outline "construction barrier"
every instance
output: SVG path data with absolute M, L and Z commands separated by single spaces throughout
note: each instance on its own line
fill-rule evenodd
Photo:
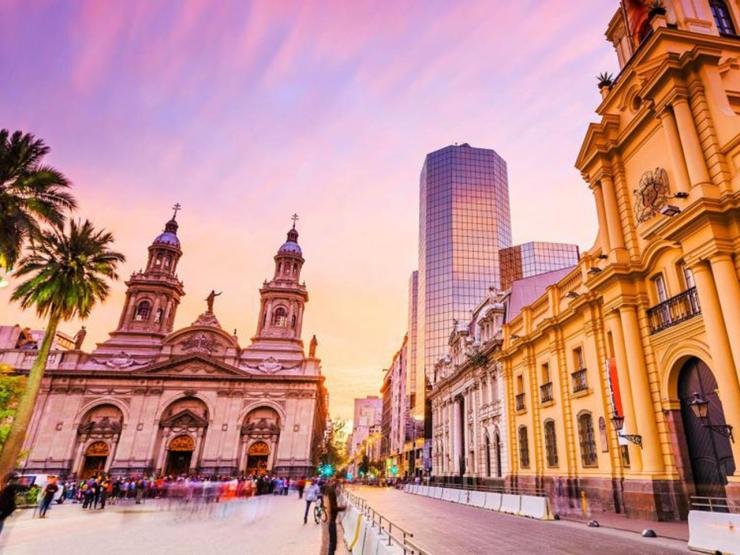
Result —
M 348 546 L 355 543 L 360 530 L 361 519 L 359 511 L 353 507 L 347 509 L 347 511 L 342 523 L 344 531 L 344 537 L 345 541 Z
M 700 511 L 691 510 L 688 517 L 689 533 L 688 547 L 693 550 L 715 553 L 719 552 L 724 553 L 740 554 L 740 514 Z
M 361 515 L 357 526 L 358 532 L 353 543 L 347 545 L 348 551 L 354 555 L 362 555 L 364 551 L 364 547 L 367 540 L 368 535 L 374 533 L 370 526 L 367 519 Z
M 418 494 L 426 496 L 430 495 L 429 494 L 430 487 L 422 485 L 423 486 L 419 486 Z
M 377 555 L 379 541 L 379 537 L 374 528 L 368 525 L 366 529 L 365 537 L 364 542 L 361 553 L 363 555 Z
M 429 490 L 429 497 L 440 499 L 442 497 L 443 489 L 444 488 L 436 487 L 430 487 Z
M 532 496 L 528 495 L 520 495 L 521 503 L 520 510 L 518 514 L 532 518 L 543 520 L 552 520 L 554 518 L 550 509 L 549 499 L 545 497 Z
M 454 502 L 459 502 L 461 490 L 449 488 L 444 488 L 443 491 L 442 499 L 447 501 Z
M 491 510 L 498 511 L 501 509 L 501 502 L 502 494 L 498 493 L 487 492 L 485 497 L 485 501 L 484 508 Z
M 513 494 L 502 494 L 501 505 L 500 512 L 517 515 L 520 513 L 521 503 L 521 496 Z
M 467 504 L 478 507 L 482 508 L 485 506 L 486 498 L 486 492 L 478 491 L 470 491 L 468 499 Z

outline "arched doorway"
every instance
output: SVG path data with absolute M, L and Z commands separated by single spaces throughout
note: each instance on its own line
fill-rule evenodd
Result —
M 75 469 L 79 469 L 79 475 L 84 479 L 102 472 L 107 472 L 112 463 L 123 426 L 123 413 L 117 406 L 110 404 L 101 404 L 89 409 L 81 419 L 77 429 L 77 440 Z
M 729 438 L 710 429 L 706 425 L 726 425 L 723 407 L 717 392 L 718 387 L 714 375 L 708 366 L 698 358 L 692 357 L 681 368 L 678 381 L 678 390 L 683 424 L 696 495 L 701 496 L 725 496 L 725 488 L 728 476 L 734 474 L 735 466 Z M 708 402 L 708 410 L 706 422 L 697 417 L 689 404 L 695 399 L 695 393 Z
M 195 450 L 195 441 L 190 435 L 180 435 L 173 438 L 168 445 L 165 474 L 175 476 L 189 473 L 194 450 Z
M 250 411 L 245 417 L 241 430 L 244 458 L 241 459 L 240 467 L 245 469 L 246 474 L 262 474 L 272 471 L 275 467 L 277 451 L 280 434 L 280 417 L 276 410 L 270 407 L 259 407 Z
M 267 473 L 270 450 L 269 446 L 264 441 L 257 441 L 248 448 L 247 455 L 247 460 L 246 471 L 247 475 L 263 475 Z
M 491 447 L 489 434 L 486 431 L 485 438 L 485 451 L 486 473 L 486 477 L 491 477 Z
M 495 437 L 495 444 L 496 466 L 496 477 L 501 478 L 502 476 L 502 468 L 501 449 L 502 445 L 501 444 L 500 437 L 498 432 L 496 432 Z
M 80 474 L 82 479 L 86 479 L 97 476 L 105 471 L 107 459 L 110 453 L 109 445 L 104 441 L 95 441 L 89 445 L 85 451 L 82 469 Z

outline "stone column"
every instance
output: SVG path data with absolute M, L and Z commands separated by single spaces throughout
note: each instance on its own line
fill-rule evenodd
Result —
M 637 433 L 642 436 L 643 454 L 643 469 L 645 473 L 660 473 L 664 470 L 654 404 L 652 400 L 644 352 L 642 345 L 636 309 L 634 306 L 625 305 L 620 307 L 619 311 L 624 337 L 631 390 L 636 414 L 640 415 L 639 420 L 631 422 L 625 421 L 624 434 Z
M 688 193 L 690 189 L 690 181 L 683 155 L 680 138 L 673 113 L 666 108 L 661 111 L 659 115 L 664 135 L 666 141 L 674 177 L 674 188 L 676 192 L 684 192 Z
M 737 369 L 734 363 L 720 304 L 718 293 L 710 268 L 705 262 L 699 262 L 691 267 L 694 276 L 707 338 L 712 358 L 711 369 L 718 385 L 718 392 L 724 412 L 726 423 L 732 426 L 735 431 L 740 430 L 740 388 L 738 384 Z M 731 443 L 734 460 L 737 464 L 740 460 L 740 442 Z M 735 476 L 740 477 L 740 464 L 735 470 Z
M 717 289 L 720 293 L 723 301 L 720 306 L 730 345 L 731 350 L 736 368 L 740 367 L 740 287 L 735 270 L 732 258 L 729 254 L 718 254 L 709 258 Z
M 598 241 L 604 253 L 608 253 L 611 249 L 605 208 L 603 191 L 600 183 L 596 181 L 591 187 L 594 195 L 596 206 L 598 222 Z
M 600 181 L 603 192 L 609 241 L 611 250 L 625 250 L 624 235 L 621 222 L 614 183 L 611 177 L 607 176 L 603 176 Z
M 702 148 L 693 117 L 686 97 L 679 97 L 673 101 L 673 108 L 676 119 L 677 127 L 681 142 L 690 181 L 692 187 L 705 183 L 711 184 Z
M 613 311 L 606 314 L 605 318 L 608 331 L 611 332 L 618 377 L 618 383 L 623 412 L 626 422 L 629 422 L 632 427 L 637 421 L 632 395 L 632 388 L 628 369 L 627 356 L 622 326 L 618 312 Z M 630 461 L 630 471 L 638 473 L 642 472 L 642 450 L 637 446 L 628 442 L 628 446 Z M 619 459 L 621 462 L 621 455 Z

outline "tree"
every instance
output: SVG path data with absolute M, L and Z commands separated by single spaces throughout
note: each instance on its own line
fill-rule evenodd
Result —
M 67 179 L 58 171 L 52 167 L 42 164 L 42 159 L 50 150 L 41 139 L 37 139 L 34 135 L 15 131 L 10 137 L 8 129 L 1 129 L 0 134 L 0 269 L 11 270 L 22 252 L 23 245 L 28 239 L 32 242 L 40 236 L 42 224 L 63 225 L 66 211 L 76 208 L 76 202 L 67 190 L 70 185 Z
M 9 366 L 4 364 L 0 364 L 0 448 L 1 450 L 9 432 L 16 409 L 17 405 L 25 386 L 25 378 L 14 373 L 13 369 Z
M 15 276 L 20 279 L 27 278 L 13 291 L 12 300 L 20 302 L 22 309 L 34 307 L 39 317 L 48 318 L 44 336 L 36 358 L 29 372 L 26 389 L 18 404 L 15 417 L 0 457 L 0 478 L 15 467 L 34 408 L 50 351 L 60 321 L 66 321 L 76 317 L 87 318 L 96 302 L 106 299 L 110 290 L 108 280 L 117 279 L 116 268 L 126 257 L 109 249 L 114 240 L 112 234 L 103 230 L 96 230 L 88 220 L 81 223 L 70 222 L 68 231 L 63 227 L 56 227 L 41 232 L 37 243 L 27 256 L 19 261 Z
M 324 444 L 320 461 L 322 465 L 330 465 L 336 470 L 344 468 L 347 462 L 346 443 L 346 433 L 343 431 L 346 425 L 346 421 L 338 418 L 330 419 L 329 425 L 324 437 Z

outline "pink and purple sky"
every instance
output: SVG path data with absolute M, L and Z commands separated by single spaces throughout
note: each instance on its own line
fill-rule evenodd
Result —
M 587 126 L 599 101 L 595 74 L 617 70 L 616 58 L 603 33 L 618 4 L 616 0 L 518 0 L 384 2 L 190 1 L 56 1 L 4 0 L 0 7 L 0 127 L 33 132 L 53 148 L 48 160 L 73 180 L 82 216 L 113 232 L 128 261 L 119 273 L 124 278 L 145 263 L 146 248 L 163 227 L 176 201 L 184 206 L 178 218 L 184 254 L 178 271 L 187 288 L 175 326 L 189 325 L 205 307 L 204 298 L 212 288 L 225 291 L 216 301 L 216 314 L 226 330 L 236 328 L 244 344 L 255 330 L 259 286 L 273 271 L 272 257 L 284 238 L 294 212 L 300 213 L 299 232 L 306 261 L 303 274 L 311 295 L 305 318 L 304 339 L 317 333 L 333 414 L 351 418 L 353 397 L 377 393 L 383 373 L 406 330 L 408 276 L 417 265 L 418 177 L 426 153 L 458 141 L 494 149 L 508 161 L 514 241 L 543 240 L 575 242 L 585 249 L 592 244 L 596 228 L 592 196 L 573 165 Z M 121 279 L 108 302 L 96 309 L 88 322 L 87 348 L 104 339 L 117 322 L 125 287 Z M 9 303 L 10 288 L 0 290 L 1 323 L 39 326 L 35 316 Z M 71 321 L 62 328 L 73 334 L 81 323 Z

